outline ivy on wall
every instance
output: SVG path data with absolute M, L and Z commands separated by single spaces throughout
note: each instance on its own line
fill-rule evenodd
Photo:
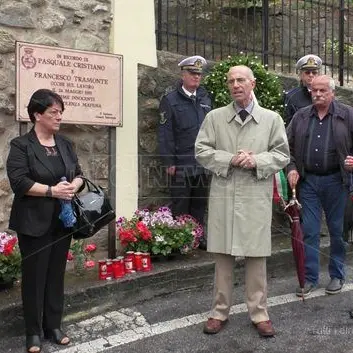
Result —
M 214 109 L 228 104 L 233 100 L 229 93 L 226 83 L 227 78 L 226 75 L 229 70 L 233 66 L 242 65 L 246 65 L 253 71 L 256 81 L 256 85 L 254 92 L 259 104 L 263 107 L 277 112 L 282 116 L 284 107 L 283 104 L 283 89 L 279 79 L 274 73 L 268 72 L 257 56 L 249 56 L 241 52 L 240 54 L 235 56 L 228 56 L 228 58 L 215 64 L 208 74 L 204 77 L 203 84 L 204 86 L 212 96 Z

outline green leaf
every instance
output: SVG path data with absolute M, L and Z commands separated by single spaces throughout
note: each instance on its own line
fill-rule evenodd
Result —
M 203 80 L 203 84 L 208 91 L 213 93 L 212 95 L 214 108 L 221 107 L 226 105 L 233 101 L 227 89 L 226 82 L 227 73 L 232 66 L 245 65 L 251 68 L 256 79 L 256 85 L 254 92 L 259 103 L 263 107 L 278 112 L 282 117 L 283 113 L 283 89 L 276 75 L 266 70 L 266 69 L 258 58 L 253 56 L 249 56 L 240 53 L 239 54 L 217 63 L 213 67 L 209 73 Z

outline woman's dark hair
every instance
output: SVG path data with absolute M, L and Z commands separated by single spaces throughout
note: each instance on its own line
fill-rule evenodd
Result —
M 48 89 L 40 89 L 33 93 L 30 99 L 27 109 L 29 117 L 32 123 L 36 122 L 34 114 L 37 113 L 43 114 L 47 108 L 51 106 L 56 103 L 56 104 L 61 105 L 62 111 L 64 111 L 64 103 L 60 95 Z

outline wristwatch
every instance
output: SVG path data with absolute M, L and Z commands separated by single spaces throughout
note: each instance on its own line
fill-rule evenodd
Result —
M 48 188 L 45 195 L 47 196 L 45 197 L 52 197 L 52 193 L 51 186 L 48 186 Z

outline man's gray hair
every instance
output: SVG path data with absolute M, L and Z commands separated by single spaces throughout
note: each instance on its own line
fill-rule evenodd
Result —
M 335 91 L 335 87 L 336 87 L 334 79 L 331 77 L 329 79 L 329 88 L 333 91 Z
M 242 68 L 246 70 L 247 71 L 247 75 L 250 80 L 255 80 L 255 77 L 253 71 L 248 66 L 244 65 L 238 65 L 231 67 L 228 72 L 227 75 L 234 69 L 238 68 Z
M 330 90 L 334 92 L 336 87 L 334 79 L 330 76 L 326 75 L 318 75 L 320 76 L 316 76 L 313 80 L 312 85 L 313 87 L 313 83 L 320 79 L 322 82 L 323 78 L 328 84 Z

